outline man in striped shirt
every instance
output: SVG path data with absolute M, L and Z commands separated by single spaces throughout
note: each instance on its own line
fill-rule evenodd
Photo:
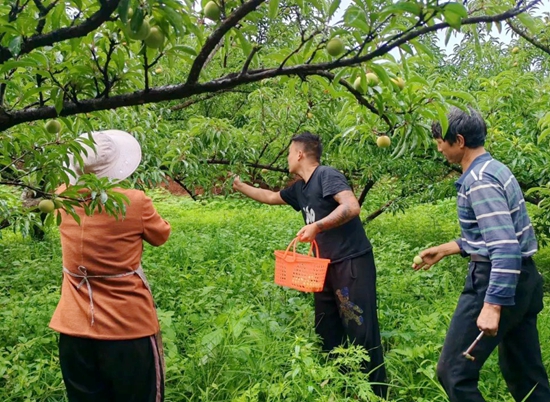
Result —
M 479 113 L 472 109 L 467 112 L 453 107 L 448 116 L 449 126 L 445 137 L 439 123 L 433 123 L 432 132 L 439 150 L 450 163 L 457 163 L 462 166 L 463 174 L 456 183 L 458 215 L 462 238 L 420 252 L 423 263 L 412 265 L 416 269 L 428 269 L 447 255 L 460 254 L 471 259 L 464 289 L 460 297 L 447 334 L 437 369 L 439 379 L 452 402 L 472 402 L 485 401 L 477 386 L 480 369 L 493 350 L 498 346 L 500 368 L 515 401 L 550 402 L 550 389 L 546 372 L 542 360 L 536 323 L 538 314 L 542 309 L 542 279 L 531 257 L 537 250 L 537 243 L 519 184 L 509 169 L 485 151 L 486 125 Z M 475 360 L 466 359 L 462 354 L 482 331 L 484 335 L 471 352 Z

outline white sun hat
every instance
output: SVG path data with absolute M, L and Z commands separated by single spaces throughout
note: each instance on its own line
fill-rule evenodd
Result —
M 141 161 L 141 147 L 137 140 L 129 133 L 119 130 L 105 130 L 82 134 L 79 138 L 88 139 L 91 137 L 95 145 L 95 150 L 86 144 L 81 144 L 85 151 L 80 154 L 83 160 L 82 167 L 76 158 L 72 155 L 68 156 L 70 160 L 69 169 L 73 172 L 69 172 L 70 183 L 75 185 L 81 175 L 92 173 L 101 178 L 107 177 L 114 181 L 120 181 L 125 179 L 131 175 L 137 168 Z

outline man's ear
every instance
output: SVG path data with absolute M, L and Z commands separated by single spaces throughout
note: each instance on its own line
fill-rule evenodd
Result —
M 456 137 L 456 142 L 460 148 L 464 148 L 465 146 L 465 140 L 463 136 L 461 134 L 457 134 Z

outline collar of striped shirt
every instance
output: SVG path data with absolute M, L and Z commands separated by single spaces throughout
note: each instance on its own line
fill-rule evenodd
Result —
M 455 183 L 455 188 L 456 186 L 457 191 L 459 191 L 467 175 L 470 174 L 471 170 L 473 170 L 475 166 L 481 163 L 483 163 L 492 159 L 493 159 L 490 153 L 486 152 L 475 159 L 474 160 L 468 168 L 466 172 L 463 172 L 463 173 L 460 177 Z

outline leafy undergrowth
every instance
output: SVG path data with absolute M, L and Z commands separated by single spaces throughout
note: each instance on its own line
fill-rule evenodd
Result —
M 160 248 L 146 247 L 143 262 L 159 308 L 167 364 L 166 401 L 336 401 L 374 400 L 367 379 L 357 368 L 365 356 L 361 349 L 342 350 L 337 359 L 329 359 L 321 353 L 313 328 L 312 296 L 282 288 L 273 283 L 273 250 L 285 248 L 301 225 L 301 216 L 288 207 L 270 207 L 243 200 L 216 198 L 203 205 L 186 198 L 172 197 L 163 192 L 153 192 L 157 208 L 172 224 L 173 233 L 168 243 Z M 373 243 L 378 270 L 379 313 L 391 388 L 391 401 L 447 401 L 436 377 L 435 369 L 444 336 L 464 280 L 466 262 L 457 257 L 448 258 L 428 272 L 414 272 L 410 267 L 414 255 L 422 248 L 452 239 L 458 232 L 453 201 L 433 205 L 416 207 L 405 214 L 383 215 L 368 225 L 367 232 Z M 57 231 L 52 228 L 44 242 L 34 242 L 5 232 L 0 244 L 0 396 L 5 401 L 64 401 L 64 390 L 57 358 L 57 335 L 46 327 L 58 300 L 61 277 L 61 255 Z M 480 388 L 490 401 L 511 401 L 494 355 L 483 370 Z M 550 315 L 545 309 L 540 318 L 541 340 L 546 366 L 550 367 L 550 325 Z M 542 249 L 538 266 L 546 272 L 549 249 Z

